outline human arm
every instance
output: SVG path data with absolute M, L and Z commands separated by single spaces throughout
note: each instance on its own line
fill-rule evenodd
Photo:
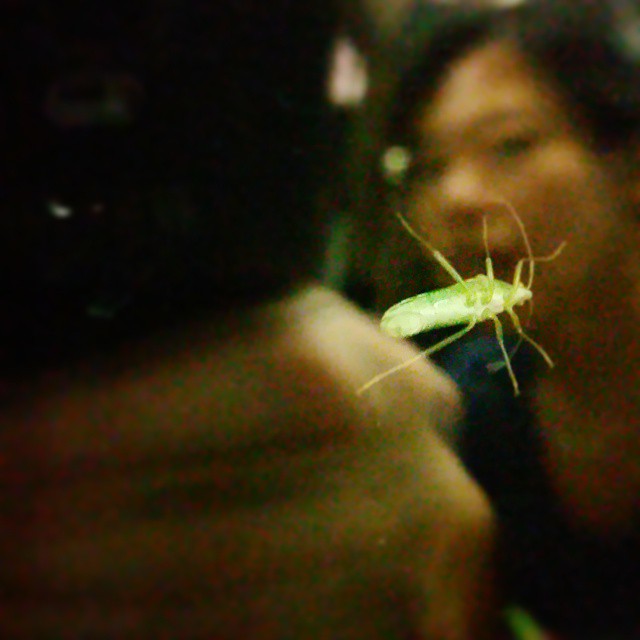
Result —
M 332 295 L 314 293 L 264 310 L 261 321 L 245 323 L 246 337 L 232 329 L 221 347 L 208 325 L 137 350 L 125 350 L 88 369 L 81 367 L 47 376 L 27 401 L 4 411 L 3 450 L 11 452 L 2 482 L 7 503 L 3 559 L 5 592 L 13 594 L 2 620 L 3 634 L 45 638 L 64 629 L 69 637 L 157 638 L 161 633 L 187 638 L 443 638 L 492 638 L 498 610 L 493 589 L 494 524 L 484 498 L 431 428 L 437 422 L 455 419 L 456 399 L 450 384 L 429 366 L 397 387 L 363 401 L 351 393 L 359 376 L 384 360 L 405 355 Z M 433 409 L 425 418 L 424 399 Z

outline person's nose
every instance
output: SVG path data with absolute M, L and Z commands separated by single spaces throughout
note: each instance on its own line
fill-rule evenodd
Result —
M 440 208 L 452 228 L 467 229 L 474 229 L 482 224 L 482 217 L 490 212 L 492 200 L 488 186 L 481 170 L 472 162 L 458 161 L 449 165 L 441 177 L 438 197 Z

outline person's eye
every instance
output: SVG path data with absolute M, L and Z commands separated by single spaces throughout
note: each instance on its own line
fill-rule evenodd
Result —
M 537 136 L 530 133 L 524 134 L 517 134 L 506 136 L 501 138 L 491 145 L 491 150 L 499 159 L 516 159 L 530 152 L 537 145 Z

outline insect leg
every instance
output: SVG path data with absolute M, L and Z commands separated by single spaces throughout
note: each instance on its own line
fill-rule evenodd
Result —
M 476 325 L 476 320 L 474 320 L 463 329 L 448 337 L 434 345 L 422 351 L 417 355 L 402 363 L 377 375 L 356 390 L 356 394 L 360 395 L 373 386 L 387 377 L 404 369 L 436 352 L 454 342 L 470 331 Z
M 486 296 L 483 301 L 484 304 L 488 304 L 493 297 L 495 288 L 495 281 L 492 262 L 489 249 L 488 234 L 488 227 L 487 216 L 483 215 L 483 240 L 486 256 L 485 260 L 486 266 L 486 274 L 488 279 L 489 285 Z
M 530 262 L 536 263 L 543 262 L 549 262 L 557 258 L 567 245 L 567 241 L 563 241 L 552 253 L 546 256 L 534 257 L 527 257 L 520 259 L 516 265 L 513 283 L 515 287 L 521 283 L 521 272 L 524 264 Z M 530 288 L 529 284 L 526 288 Z
M 515 268 L 513 282 L 514 292 L 517 287 L 521 284 L 521 273 L 524 265 L 528 260 L 528 258 L 523 258 L 518 261 Z
M 455 281 L 463 286 L 467 294 L 467 302 L 470 307 L 474 301 L 474 294 L 468 286 L 466 282 L 449 261 L 437 250 L 414 230 L 401 213 L 397 212 L 396 214 L 402 225 L 408 233 L 429 251 L 435 259 L 447 272 Z
M 517 315 L 510 307 L 504 310 L 506 310 L 512 321 L 516 330 L 522 339 L 526 340 L 530 344 L 537 350 L 544 359 L 549 367 L 553 369 L 554 364 L 551 358 L 541 345 L 540 345 L 524 331 Z
M 503 327 L 498 317 L 495 315 L 491 317 L 493 319 L 496 331 L 496 337 L 503 355 L 504 361 L 506 367 L 514 389 L 515 396 L 520 395 L 519 386 L 511 364 L 509 355 L 507 352 L 504 342 Z

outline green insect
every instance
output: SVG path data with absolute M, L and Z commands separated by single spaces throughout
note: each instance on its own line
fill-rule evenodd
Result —
M 486 255 L 486 273 L 465 280 L 444 256 L 414 231 L 402 215 L 398 214 L 398 218 L 409 234 L 429 250 L 437 262 L 449 273 L 456 283 L 450 287 L 418 295 L 404 300 L 388 309 L 381 319 L 381 329 L 393 337 L 405 338 L 433 329 L 464 324 L 464 328 L 425 350 L 415 357 L 374 377 L 356 391 L 359 395 L 385 378 L 409 366 L 415 362 L 451 344 L 472 330 L 476 324 L 490 319 L 494 322 L 496 335 L 515 394 L 519 396 L 519 386 L 504 343 L 503 326 L 497 315 L 507 313 L 521 339 L 530 343 L 542 356 L 550 368 L 554 363 L 544 349 L 525 332 L 513 307 L 532 302 L 532 289 L 535 263 L 554 260 L 565 247 L 564 241 L 550 256 L 534 258 L 529 240 L 521 219 L 512 207 L 501 200 L 516 222 L 525 244 L 527 256 L 517 263 L 512 284 L 495 279 L 488 247 L 487 217 L 483 217 L 483 237 Z M 530 266 L 527 284 L 522 283 L 522 271 L 526 263 Z

